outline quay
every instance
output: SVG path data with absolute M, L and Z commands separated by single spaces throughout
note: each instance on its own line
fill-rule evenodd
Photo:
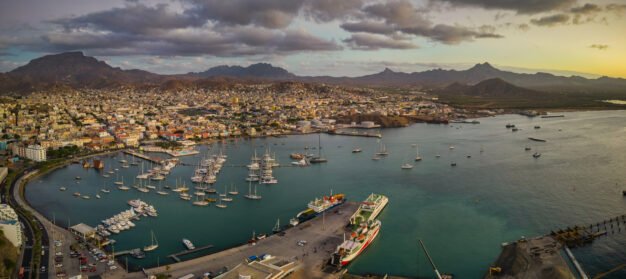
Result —
M 334 131 L 333 132 L 332 130 L 328 132 L 328 134 L 333 135 L 355 136 L 366 137 L 371 137 L 382 138 L 382 135 L 377 133 L 364 133 L 352 132 Z
M 164 159 L 156 157 L 151 157 L 144 154 L 139 153 L 131 150 L 124 150 L 123 152 L 130 155 L 159 164 L 163 164 L 165 161 Z
M 173 157 L 177 157 L 195 155 L 200 153 L 200 152 L 194 149 L 186 149 L 174 151 L 172 150 L 166 149 L 156 146 L 145 146 L 140 148 L 146 152 L 151 152 L 164 153 L 169 155 Z
M 246 244 L 190 260 L 169 264 L 171 277 L 176 278 L 189 274 L 202 274 L 209 271 L 217 271 L 226 267 L 230 270 L 250 257 L 265 254 L 269 254 L 273 256 L 295 261 L 301 265 L 297 273 L 301 274 L 300 278 L 337 278 L 342 274 L 336 273 L 326 273 L 323 269 L 331 254 L 343 240 L 343 236 L 350 217 L 359 206 L 358 202 L 347 201 L 333 209 L 308 221 L 286 230 L 284 234 L 274 234 L 264 239 L 258 240 L 255 245 Z M 151 275 L 164 274 L 168 273 L 165 266 L 146 269 L 145 274 L 141 272 L 126 274 L 125 278 L 145 278 L 146 274 Z M 308 242 L 303 246 L 297 245 L 302 239 Z M 268 224 L 268 232 L 272 225 Z
M 175 260 L 176 262 L 180 262 L 181 260 L 177 257 L 181 256 L 197 252 L 215 247 L 212 245 L 208 245 L 206 246 L 200 247 L 195 249 L 182 251 L 181 252 L 166 256 L 168 257 L 166 258 L 171 258 Z

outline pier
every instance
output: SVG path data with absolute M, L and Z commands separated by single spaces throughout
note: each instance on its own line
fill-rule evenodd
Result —
M 155 163 L 162 164 L 166 161 L 161 158 L 155 157 L 151 157 L 144 154 L 139 153 L 131 150 L 124 150 L 123 152 L 126 154 L 128 154 L 142 159 L 150 161 Z
M 377 133 L 364 133 L 352 132 L 334 131 L 329 131 L 328 134 L 333 135 L 353 136 L 366 137 L 371 137 L 382 138 L 382 135 Z
M 181 251 L 181 252 L 173 254 L 167 256 L 167 258 L 171 258 L 175 260 L 176 262 L 180 262 L 181 260 L 177 257 L 181 256 L 197 252 L 208 249 L 213 248 L 213 245 L 209 245 L 190 250 Z
M 321 269 L 328 259 L 330 255 L 343 240 L 343 235 L 346 231 L 345 228 L 352 214 L 358 207 L 360 203 L 348 201 L 331 210 L 310 220 L 288 229 L 284 233 L 271 235 L 264 239 L 259 240 L 254 244 L 245 244 L 208 255 L 186 261 L 169 264 L 171 268 L 169 274 L 174 278 L 180 277 L 190 273 L 199 274 L 210 271 L 216 271 L 225 267 L 231 269 L 252 256 L 267 254 L 295 261 L 302 265 L 298 272 L 302 272 L 303 278 L 320 278 L 339 277 L 337 273 L 326 273 Z M 163 274 L 167 273 L 165 266 L 145 270 L 150 275 Z M 144 273 L 137 272 L 130 274 L 125 278 L 145 278 Z M 306 240 L 307 244 L 303 246 L 297 245 L 300 240 Z M 266 232 L 271 231 L 273 224 L 267 224 Z M 263 232 L 262 228 L 256 228 L 257 233 Z M 243 244 L 248 239 L 242 239 Z

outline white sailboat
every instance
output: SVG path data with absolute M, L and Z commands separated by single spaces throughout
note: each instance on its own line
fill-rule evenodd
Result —
M 144 247 L 144 249 L 143 249 L 145 252 L 152 251 L 158 248 L 158 239 L 157 241 L 153 231 L 151 229 L 151 245 Z
M 229 198 L 226 193 L 227 193 L 227 186 L 225 186 L 225 189 L 224 194 L 220 195 L 222 201 L 224 201 L 229 202 L 233 200 L 230 196 Z
M 123 185 L 123 177 L 122 175 L 122 180 L 121 181 L 119 180 L 114 182 L 114 184 L 119 185 Z M 118 174 L 118 180 L 119 178 L 119 172 Z
M 417 144 L 415 145 L 416 149 L 416 154 L 415 161 L 421 161 L 422 159 L 422 158 L 419 154 L 419 148 Z
M 218 204 L 216 204 L 217 207 L 222 208 L 226 208 L 227 206 L 226 204 L 222 204 L 222 199 L 218 199 Z
M 162 195 L 168 195 L 169 193 L 167 192 L 162 190 L 161 187 L 161 181 L 159 181 L 159 184 L 158 191 L 156 191 L 157 194 Z
M 251 181 L 249 184 L 249 193 L 246 195 L 245 196 L 246 198 L 256 200 L 260 200 L 261 198 L 261 196 L 258 196 L 257 193 L 257 188 L 255 183 L 255 189 L 254 194 L 252 194 L 251 189 Z
M 234 188 L 234 186 L 231 182 L 231 191 L 227 192 L 231 195 L 238 195 L 238 192 L 236 188 Z
M 109 191 L 106 187 L 106 181 L 103 186 L 103 189 L 101 189 L 101 192 L 109 194 L 107 193 L 110 193 L 110 189 Z
M 386 150 L 386 146 L 381 141 L 380 147 L 380 151 L 374 155 L 382 156 L 385 156 L 389 154 Z

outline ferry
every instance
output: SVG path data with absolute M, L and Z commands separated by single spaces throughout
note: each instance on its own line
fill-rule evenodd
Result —
M 189 251 L 190 250 L 194 250 L 195 248 L 195 247 L 190 240 L 186 239 L 182 239 L 183 243 Z
M 296 216 L 299 222 L 304 222 L 302 221 L 308 220 L 324 212 L 344 203 L 346 199 L 343 194 L 338 194 L 332 195 L 332 192 L 330 196 L 326 196 L 321 199 L 316 198 L 315 200 L 309 202 L 306 210 L 300 212 Z
M 354 225 L 358 225 L 372 221 L 373 221 L 386 206 L 388 202 L 388 198 L 384 195 L 380 194 L 371 193 L 366 200 L 362 202 L 356 212 L 352 215 L 350 219 L 350 223 Z
M 331 256 L 331 264 L 339 268 L 340 268 L 348 264 L 353 260 L 371 244 L 378 234 L 382 223 L 378 220 L 373 220 L 373 221 L 361 224 L 351 233 L 350 237 L 337 247 L 336 251 Z

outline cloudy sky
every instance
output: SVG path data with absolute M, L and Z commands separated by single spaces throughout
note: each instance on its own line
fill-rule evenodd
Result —
M 221 64 L 247 65 L 259 62 L 269 62 L 300 75 L 317 75 L 352 76 L 379 72 L 385 67 L 398 71 L 412 72 L 435 68 L 466 68 L 476 63 L 487 61 L 501 68 L 518 71 L 531 72 L 539 70 L 568 75 L 580 72 L 595 76 L 626 77 L 626 0 L 312 0 L 113 0 L 103 1 L 81 0 L 3 0 L 0 4 L 0 72 L 8 71 L 41 55 L 78 50 L 125 69 L 138 68 L 164 74 L 200 71 Z

